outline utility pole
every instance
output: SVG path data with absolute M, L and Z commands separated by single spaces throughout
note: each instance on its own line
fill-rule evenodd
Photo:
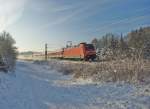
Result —
M 70 47 L 72 47 L 72 41 L 67 41 L 67 48 Z
M 47 62 L 47 42 L 45 45 L 45 59 Z

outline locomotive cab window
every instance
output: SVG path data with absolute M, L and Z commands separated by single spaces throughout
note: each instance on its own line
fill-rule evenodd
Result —
M 85 46 L 86 50 L 95 50 L 94 46 L 91 44 L 86 44 L 86 48 Z

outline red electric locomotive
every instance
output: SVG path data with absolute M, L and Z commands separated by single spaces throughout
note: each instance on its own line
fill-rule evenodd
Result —
M 61 50 L 53 52 L 48 52 L 48 58 L 58 58 L 69 59 L 73 59 L 88 60 L 94 60 L 96 57 L 96 52 L 94 46 L 92 44 L 80 43 L 80 44 L 76 46 L 72 46 L 64 48 Z

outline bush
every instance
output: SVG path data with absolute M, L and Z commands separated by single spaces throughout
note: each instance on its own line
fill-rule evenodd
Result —
M 134 83 L 146 81 L 150 78 L 150 61 L 141 59 L 125 59 L 123 60 L 119 59 L 121 60 L 106 61 L 93 63 L 85 62 L 80 62 L 62 61 L 54 61 L 52 60 L 48 62 L 48 66 L 49 65 L 51 69 L 57 70 L 57 71 L 62 73 L 66 75 L 71 74 L 73 74 L 75 79 L 80 78 L 87 79 L 91 78 L 93 81 L 110 82 L 122 81 L 126 82 L 130 82 Z

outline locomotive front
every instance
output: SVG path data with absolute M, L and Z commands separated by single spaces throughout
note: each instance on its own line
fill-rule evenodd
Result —
M 85 44 L 85 59 L 88 60 L 92 60 L 92 61 L 96 59 L 96 51 L 93 45 L 94 44 Z

